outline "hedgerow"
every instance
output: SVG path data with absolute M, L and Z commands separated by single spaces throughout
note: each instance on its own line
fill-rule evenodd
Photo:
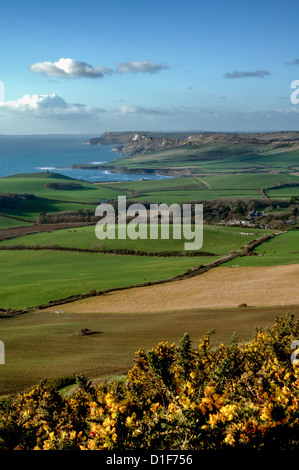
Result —
M 2 450 L 122 450 L 145 449 L 173 450 L 278 449 L 295 449 L 299 442 L 299 367 L 297 361 L 291 360 L 291 346 L 293 341 L 299 338 L 299 324 L 292 315 L 276 318 L 273 328 L 265 331 L 257 329 L 250 342 L 239 342 L 235 334 L 228 344 L 212 348 L 210 342 L 212 331 L 203 336 L 197 347 L 193 347 L 189 334 L 185 333 L 176 346 L 163 341 L 149 351 L 140 350 L 136 353 L 134 366 L 128 373 L 125 380 L 95 386 L 84 375 L 77 376 L 77 391 L 69 396 L 63 396 L 55 383 L 42 382 L 25 393 L 17 394 L 2 402 L 0 413 L 0 442 Z

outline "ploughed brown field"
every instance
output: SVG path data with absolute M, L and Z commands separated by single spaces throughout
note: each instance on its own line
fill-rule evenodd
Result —
M 37 233 L 46 232 L 50 232 L 56 230 L 64 229 L 73 228 L 79 227 L 85 225 L 81 222 L 76 223 L 58 223 L 56 224 L 28 225 L 16 227 L 3 229 L 0 230 L 0 241 L 1 241 L 13 238 L 17 238 L 26 235 Z M 87 225 L 89 224 L 84 224 Z
M 65 312 L 80 313 L 116 313 L 161 312 L 203 308 L 213 309 L 226 308 L 235 308 L 245 304 L 249 307 L 274 306 L 287 306 L 299 304 L 299 264 L 264 267 L 218 267 L 200 275 L 189 279 L 145 287 L 140 287 L 113 292 L 46 309 L 52 312 L 58 309 Z

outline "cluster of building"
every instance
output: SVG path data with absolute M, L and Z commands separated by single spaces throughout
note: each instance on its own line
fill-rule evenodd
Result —
M 246 227 L 256 227 L 258 220 L 261 219 L 267 215 L 264 211 L 250 211 L 248 214 L 247 218 L 245 220 L 235 219 L 231 219 L 226 222 L 225 225 L 234 225 Z M 265 224 L 259 224 L 259 228 L 267 228 Z

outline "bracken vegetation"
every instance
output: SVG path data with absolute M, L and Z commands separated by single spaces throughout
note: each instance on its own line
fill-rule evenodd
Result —
M 189 334 L 185 333 L 177 345 L 162 343 L 148 351 L 139 350 L 136 354 L 135 365 L 128 373 L 125 381 L 114 381 L 108 384 L 93 385 L 85 376 L 77 376 L 77 390 L 68 395 L 60 393 L 58 383 L 45 381 L 25 393 L 17 394 L 1 401 L 0 420 L 0 441 L 2 450 L 103 450 L 123 450 L 144 449 L 175 450 L 268 449 L 295 449 L 299 442 L 299 366 L 291 357 L 291 344 L 299 338 L 299 324 L 292 315 L 276 318 L 273 328 L 264 332 L 257 329 L 251 342 L 241 343 L 234 334 L 229 344 L 211 348 L 210 339 L 213 332 L 208 332 L 200 341 L 198 347 L 193 347 Z

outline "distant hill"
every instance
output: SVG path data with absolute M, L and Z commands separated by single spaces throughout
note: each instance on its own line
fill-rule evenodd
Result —
M 85 142 L 91 145 L 117 145 L 116 149 L 124 156 L 131 156 L 150 152 L 163 149 L 167 149 L 187 146 L 192 147 L 198 147 L 203 145 L 216 143 L 258 145 L 271 150 L 281 148 L 295 149 L 299 148 L 299 132 L 291 131 L 260 133 L 223 133 L 219 132 L 171 133 L 147 132 L 127 131 L 129 132 L 106 132 L 102 135 L 96 138 L 91 139 Z
M 122 157 L 112 162 L 95 166 L 89 164 L 88 167 L 104 169 L 117 173 L 146 174 L 155 174 L 173 176 L 196 176 L 205 177 L 211 175 L 245 173 L 249 174 L 264 173 L 299 175 L 299 132 L 292 131 L 276 132 L 246 133 L 200 132 L 184 133 L 132 132 L 107 132 L 97 138 L 86 141 L 91 145 L 115 145 L 115 149 Z M 78 167 L 86 168 L 86 164 Z

